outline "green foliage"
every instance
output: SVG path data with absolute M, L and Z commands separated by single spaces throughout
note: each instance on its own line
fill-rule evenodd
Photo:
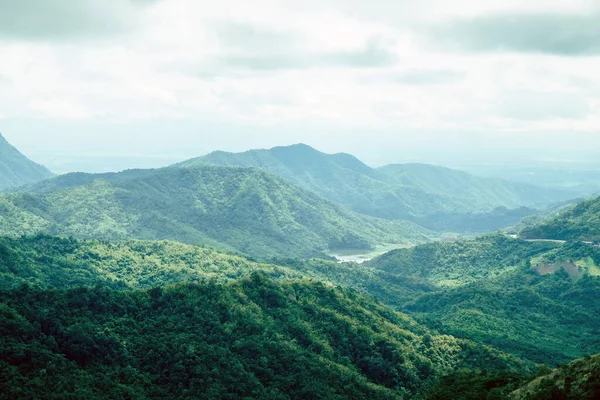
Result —
M 54 175 L 44 167 L 31 161 L 6 141 L 4 137 L 0 133 L 0 190 L 15 187 L 40 181 L 49 178 Z
M 516 208 L 554 202 L 565 198 L 566 194 L 555 190 L 541 189 L 533 186 L 494 179 L 477 178 L 466 173 L 445 168 L 418 164 L 396 165 L 375 169 L 369 167 L 351 155 L 345 154 L 330 155 L 319 152 L 308 146 L 300 144 L 287 147 L 278 147 L 268 150 L 254 150 L 239 154 L 216 152 L 175 165 L 186 168 L 207 165 L 257 167 L 276 175 L 299 187 L 309 190 L 334 202 L 345 205 L 360 213 L 388 219 L 411 219 L 432 229 L 480 232 L 494 230 L 512 223 L 517 223 L 524 210 L 515 213 L 507 211 L 502 213 L 494 211 L 497 207 Z
M 533 243 L 517 240 L 498 234 L 484 236 L 470 240 L 463 240 L 446 243 L 436 242 L 407 249 L 394 250 L 373 260 L 368 264 L 378 269 L 398 275 L 425 279 L 432 284 L 441 287 L 453 287 L 501 275 L 535 256 L 546 253 L 558 247 L 558 244 L 541 242 Z
M 600 242 L 600 198 L 583 201 L 563 212 L 557 216 L 534 226 L 527 227 L 521 232 L 521 236 L 525 238 L 536 238 L 566 240 L 578 240 Z
M 547 264 L 588 260 L 590 264 L 600 263 L 600 250 L 588 244 L 577 242 L 568 243 L 528 242 L 499 235 L 492 235 L 471 240 L 445 243 L 434 243 L 391 252 L 370 262 L 369 266 L 399 276 L 409 276 L 437 289 L 417 294 L 400 308 L 427 325 L 445 333 L 474 340 L 539 363 L 557 364 L 600 351 L 600 341 L 597 334 L 600 330 L 600 323 L 597 317 L 600 310 L 596 303 L 589 300 L 600 296 L 600 280 L 583 264 L 578 274 L 571 277 L 562 270 L 542 276 L 533 268 L 536 264 Z
M 435 336 L 410 319 L 355 292 L 304 281 L 276 284 L 259 272 L 249 278 L 223 285 L 212 282 L 143 291 L 113 291 L 101 288 L 45 291 L 24 286 L 9 292 L 0 292 L 0 329 L 2 344 L 0 348 L 0 391 L 9 398 L 75 399 L 80 398 L 254 398 L 261 399 L 316 398 L 338 399 L 353 398 L 401 398 L 412 395 L 437 376 L 462 367 L 474 367 L 493 360 L 507 370 L 522 370 L 524 365 L 499 353 L 447 336 Z
M 259 258 L 278 256 L 306 257 L 320 255 L 337 246 L 344 248 L 367 248 L 383 242 L 395 243 L 427 240 L 429 232 L 411 223 L 402 221 L 387 221 L 359 215 L 256 169 L 211 167 L 189 169 L 134 170 L 116 174 L 91 175 L 87 174 L 71 174 L 59 177 L 29 188 L 29 192 L 0 196 L 0 234 L 33 234 L 40 232 L 85 238 L 106 239 L 171 239 L 189 243 L 201 243 L 238 251 Z
M 526 376 L 518 373 L 501 371 L 490 371 L 482 370 L 478 371 L 468 370 L 459 370 L 451 374 L 443 377 L 423 396 L 427 400 L 501 400 L 505 399 L 515 390 L 526 382 Z

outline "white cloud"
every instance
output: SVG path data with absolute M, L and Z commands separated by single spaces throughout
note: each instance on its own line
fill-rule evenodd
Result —
M 582 13 L 593 9 L 595 1 L 577 0 L 488 1 L 464 0 L 455 1 L 361 0 L 259 0 L 253 1 L 161 0 L 147 2 L 143 8 L 128 0 L 114 0 L 110 13 L 93 15 L 94 21 L 119 21 L 119 32 L 94 31 L 93 40 L 82 33 L 80 24 L 59 32 L 60 39 L 40 31 L 8 35 L 0 29 L 0 112 L 7 118 L 51 118 L 57 120 L 89 120 L 89 124 L 131 124 L 133 129 L 146 121 L 161 121 L 162 127 L 178 121 L 201 121 L 189 130 L 237 124 L 258 136 L 264 127 L 283 126 L 300 131 L 308 124 L 321 130 L 368 131 L 382 129 L 396 132 L 420 130 L 439 131 L 515 130 L 530 131 L 565 129 L 584 132 L 599 129 L 600 57 L 569 58 L 526 53 L 485 53 L 453 52 L 423 46 L 420 35 L 431 23 L 503 13 Z M 265 133 L 265 144 L 275 136 Z M 9 3 L 0 0 L 0 11 Z M 85 12 L 83 5 L 71 11 Z M 86 0 L 92 7 L 100 3 Z M 59 29 L 54 20 L 51 29 Z

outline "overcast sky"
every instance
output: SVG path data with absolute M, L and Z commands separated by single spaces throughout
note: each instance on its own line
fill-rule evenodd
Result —
M 599 0 L 253 0 L 0 0 L 0 132 L 22 151 L 56 171 L 83 170 L 94 171 L 163 165 L 218 149 L 235 151 L 304 142 L 326 152 L 351 152 L 373 165 L 393 162 L 418 161 L 447 164 L 544 160 L 596 160 L 600 151 L 600 4 Z

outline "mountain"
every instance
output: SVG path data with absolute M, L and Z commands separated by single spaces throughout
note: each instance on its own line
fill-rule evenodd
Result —
M 27 184 L 38 182 L 54 176 L 49 170 L 42 166 L 31 161 L 6 141 L 0 132 L 0 190 L 16 187 Z
M 513 216 L 499 215 L 497 211 L 492 218 L 486 218 L 485 213 L 490 213 L 499 207 L 509 208 L 530 207 L 566 199 L 570 195 L 557 190 L 543 189 L 524 184 L 508 182 L 496 179 L 477 178 L 460 171 L 420 164 L 394 165 L 377 169 L 369 167 L 353 156 L 346 154 L 326 154 L 302 144 L 285 147 L 276 147 L 269 150 L 253 150 L 243 153 L 216 152 L 177 164 L 173 167 L 185 168 L 202 165 L 257 167 L 276 175 L 295 185 L 318 194 L 334 202 L 345 205 L 360 213 L 388 219 L 412 219 L 426 227 L 442 231 L 448 228 L 459 230 L 463 224 L 468 231 L 487 231 L 518 223 L 522 216 L 532 214 L 533 210 Z M 471 214 L 484 214 L 472 218 Z
M 0 391 L 8 398 L 282 398 L 372 398 L 393 399 L 410 398 L 442 376 L 459 369 L 489 368 L 512 373 L 528 373 L 534 365 L 472 341 L 437 334 L 404 315 L 355 290 L 338 288 L 326 281 L 303 280 L 291 268 L 260 264 L 236 256 L 201 247 L 172 242 L 149 242 L 133 241 L 114 243 L 39 236 L 19 239 L 0 238 L 0 332 L 3 344 L 0 348 Z
M 593 199 L 583 201 L 554 217 L 533 226 L 527 227 L 521 231 L 520 235 L 525 238 L 532 238 L 562 240 L 576 240 L 600 242 L 600 197 Z
M 360 215 L 292 185 L 259 169 L 245 168 L 201 167 L 186 169 L 136 170 L 107 174 L 68 174 L 28 187 L 27 191 L 0 196 L 0 209 L 5 217 L 0 220 L 0 234 L 30 234 L 42 232 L 85 238 L 94 238 L 111 240 L 132 238 L 147 239 L 171 239 L 189 243 L 202 243 L 233 250 L 263 259 L 275 256 L 305 257 L 323 254 L 331 249 L 367 249 L 377 244 L 427 241 L 429 232 L 407 221 L 388 221 Z
M 460 368 L 479 368 L 485 365 L 512 371 L 527 371 L 527 365 L 492 349 L 448 336 L 435 335 L 409 318 L 354 292 L 327 286 L 317 282 L 293 281 L 278 284 L 255 272 L 251 277 L 226 284 L 205 283 L 180 285 L 143 291 L 115 291 L 98 287 L 48 291 L 25 287 L 8 292 L 0 292 L 0 327 L 3 343 L 0 353 L 0 389 L 8 399 L 35 398 L 230 398 L 285 399 L 308 398 L 347 399 L 408 399 L 439 376 Z
M 497 235 L 492 235 L 471 240 L 448 243 L 432 243 L 405 250 L 396 250 L 373 260 L 364 266 L 382 270 L 392 275 L 411 278 L 433 286 L 433 290 L 414 295 L 412 300 L 396 306 L 400 310 L 407 313 L 422 323 L 441 332 L 483 343 L 537 363 L 558 364 L 600 351 L 600 322 L 597 317 L 600 313 L 600 307 L 589 299 L 600 297 L 600 249 L 584 243 L 570 243 L 528 242 Z
M 527 184 L 492 178 L 480 178 L 465 172 L 438 166 L 423 164 L 404 164 L 400 165 L 389 165 L 377 169 L 394 181 L 402 185 L 419 189 L 425 192 L 469 201 L 476 210 L 487 211 L 492 207 L 518 208 L 522 206 L 532 206 L 551 203 L 565 196 L 570 196 L 558 190 L 543 189 Z

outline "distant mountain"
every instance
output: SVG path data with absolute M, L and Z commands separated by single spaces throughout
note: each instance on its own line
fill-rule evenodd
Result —
M 8 194 L 0 197 L 0 208 L 6 216 L 0 220 L 0 234 L 26 234 L 46 232 L 83 238 L 114 239 L 138 238 L 143 239 L 171 239 L 191 243 L 202 243 L 226 248 L 261 258 L 277 256 L 306 257 L 322 254 L 331 249 L 370 249 L 374 244 L 388 243 L 419 242 L 427 239 L 429 232 L 412 223 L 403 221 L 388 221 L 360 215 L 292 185 L 259 169 L 247 168 L 205 167 L 185 169 L 135 170 L 109 174 L 67 174 L 27 188 L 27 192 Z
M 47 168 L 35 163 L 22 154 L 5 139 L 0 132 L 0 190 L 37 182 L 54 176 Z
M 548 204 L 571 195 L 558 190 L 540 188 L 532 185 L 493 178 L 480 178 L 465 172 L 438 166 L 423 164 L 402 164 L 400 165 L 390 165 L 379 168 L 378 170 L 401 185 L 420 189 L 425 192 L 467 201 L 477 210 L 488 211 L 492 207 L 518 208 L 522 206 L 533 206 L 543 204 Z
M 541 222 L 536 225 L 527 227 L 521 231 L 520 236 L 526 238 L 533 238 L 563 240 L 576 240 L 600 242 L 600 197 L 593 199 L 583 201 L 572 207 L 564 211 L 557 216 Z
M 302 144 L 285 147 L 276 147 L 269 150 L 253 150 L 243 153 L 216 152 L 177 164 L 173 167 L 188 167 L 207 165 L 257 167 L 279 176 L 293 184 L 318 194 L 334 202 L 345 205 L 360 213 L 388 219 L 413 219 L 425 226 L 444 225 L 445 218 L 452 218 L 445 225 L 452 226 L 457 224 L 457 220 L 468 215 L 492 212 L 498 207 L 515 208 L 551 203 L 570 196 L 563 192 L 495 179 L 477 178 L 466 173 L 445 168 L 415 164 L 390 166 L 377 169 L 369 167 L 353 156 L 346 154 L 326 154 Z M 476 228 L 487 223 L 483 217 L 475 223 L 471 222 Z M 497 229 L 497 225 L 490 228 Z

